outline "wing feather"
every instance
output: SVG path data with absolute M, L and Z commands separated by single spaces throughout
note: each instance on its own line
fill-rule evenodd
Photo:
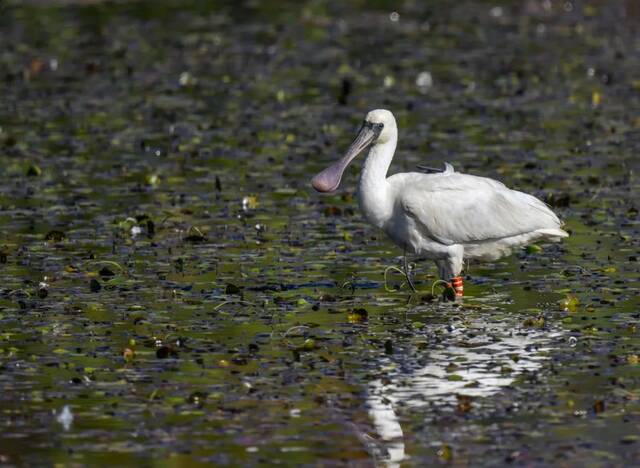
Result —
M 399 199 L 405 213 L 415 220 L 423 234 L 436 241 L 447 245 L 500 239 L 536 231 L 542 229 L 557 229 L 562 225 L 557 217 L 542 201 L 525 193 L 509 189 L 501 183 L 491 179 L 458 173 L 428 174 L 410 173 L 399 179 L 396 175 L 390 179 L 400 195 Z

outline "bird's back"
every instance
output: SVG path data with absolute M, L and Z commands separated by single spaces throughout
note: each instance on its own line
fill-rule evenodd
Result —
M 534 196 L 508 188 L 503 184 L 493 179 L 455 172 L 436 174 L 426 174 L 414 172 L 397 174 L 387 179 L 396 196 L 396 201 L 407 216 L 413 218 L 421 231 L 426 237 L 446 245 L 486 243 L 519 236 L 524 242 L 530 237 L 566 237 L 567 235 L 561 228 L 561 222 L 553 212 L 541 201 Z M 532 234 L 539 232 L 537 236 Z

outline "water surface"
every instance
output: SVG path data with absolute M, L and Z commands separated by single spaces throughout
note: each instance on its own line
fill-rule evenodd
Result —
M 153 461 L 168 465 L 271 463 L 343 465 L 505 464 L 627 465 L 640 462 L 640 394 L 638 165 L 640 120 L 639 11 L 634 1 L 530 2 L 211 2 L 0 1 L 0 407 L 3 422 L 0 462 L 7 465 L 60 463 L 136 465 Z M 365 112 L 376 107 L 390 108 L 399 120 L 400 144 L 392 172 L 449 162 L 459 170 L 490 177 L 545 199 L 566 223 L 571 238 L 493 263 L 468 267 L 464 304 L 451 305 L 384 289 L 384 268 L 401 264 L 400 250 L 362 221 L 354 197 L 357 169 L 350 169 L 338 194 L 321 197 L 310 190 L 309 178 L 345 150 Z M 419 260 L 415 267 L 419 289 L 430 293 L 436 268 Z M 392 272 L 389 287 L 402 283 Z

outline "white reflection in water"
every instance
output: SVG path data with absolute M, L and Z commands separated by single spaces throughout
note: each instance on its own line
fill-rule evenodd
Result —
M 456 401 L 456 395 L 465 395 L 473 397 L 487 397 L 499 391 L 502 387 L 510 385 L 522 372 L 538 370 L 548 358 L 551 342 L 561 334 L 547 330 L 517 329 L 512 322 L 487 322 L 479 317 L 461 326 L 451 328 L 443 326 L 438 331 L 443 340 L 436 344 L 430 344 L 422 351 L 416 351 L 407 355 L 391 356 L 383 369 L 384 377 L 373 381 L 369 384 L 367 401 L 370 415 L 381 443 L 385 450 L 384 463 L 388 466 L 397 466 L 407 458 L 402 430 L 397 411 L 400 406 L 414 410 L 434 401 L 444 403 Z M 415 363 L 419 359 L 423 364 Z
M 70 429 L 74 419 L 74 416 L 71 410 L 69 405 L 65 405 L 60 412 L 56 415 L 56 421 L 62 425 L 65 431 L 67 431 Z

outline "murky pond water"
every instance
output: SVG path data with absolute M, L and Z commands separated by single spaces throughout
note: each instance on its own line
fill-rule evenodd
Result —
M 2 464 L 138 464 L 153 460 L 165 465 L 272 463 L 342 465 L 503 464 L 617 465 L 640 463 L 640 309 L 639 170 L 640 140 L 640 9 L 635 1 L 417 2 L 187 2 L 15 1 L 0 1 L 0 395 Z M 350 170 L 340 193 L 320 197 L 309 188 L 309 178 L 346 148 L 366 110 L 378 107 L 393 109 L 400 127 L 400 145 L 392 171 L 453 163 L 458 170 L 491 177 L 546 199 L 566 222 L 571 237 L 563 243 L 526 250 L 500 262 L 468 266 L 464 302 L 454 305 L 411 294 L 392 271 L 385 289 L 384 269 L 400 265 L 402 252 L 362 221 L 353 198 L 357 171 Z M 436 275 L 433 265 L 415 258 L 418 288 L 429 293 Z

